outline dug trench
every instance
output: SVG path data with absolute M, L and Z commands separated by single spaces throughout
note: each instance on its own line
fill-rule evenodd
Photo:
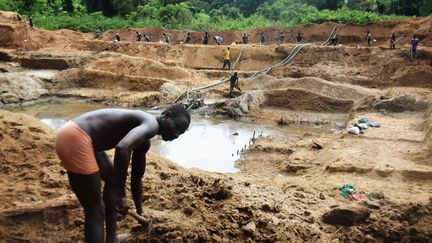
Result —
M 430 22 L 428 18 L 378 23 L 364 26 L 350 26 L 350 30 L 362 33 L 371 28 L 380 35 L 377 48 L 362 48 L 360 36 L 341 29 L 348 43 L 335 47 L 314 45 L 302 50 L 291 65 L 274 68 L 267 74 L 250 79 L 254 71 L 273 65 L 287 56 L 293 48 L 294 44 L 272 45 L 230 45 L 233 59 L 243 52 L 236 67 L 240 77 L 240 87 L 246 92 L 231 99 L 226 99 L 229 89 L 225 84 L 202 92 L 209 105 L 192 111 L 193 117 L 208 116 L 247 118 L 256 122 L 270 122 L 290 127 L 324 128 L 333 132 L 305 132 L 294 139 L 282 135 L 256 136 L 249 148 L 236 163 L 238 173 L 218 173 L 195 169 L 186 169 L 152 152 L 148 154 L 147 169 L 143 183 L 144 209 L 153 219 L 151 229 L 145 229 L 132 218 L 127 217 L 118 222 L 119 232 L 131 234 L 129 241 L 204 241 L 227 242 L 279 241 L 288 242 L 375 241 L 430 242 L 432 238 L 432 180 L 431 147 L 432 108 L 430 104 L 432 79 L 430 31 L 421 26 Z M 30 30 L 24 23 L 13 20 L 14 14 L 2 12 L 0 31 L 4 34 L 1 41 L 0 106 L 0 172 L 0 241 L 54 241 L 66 242 L 83 240 L 83 212 L 69 188 L 66 173 L 56 155 L 53 147 L 55 131 L 35 117 L 6 110 L 10 107 L 35 102 L 52 97 L 76 98 L 112 106 L 131 107 L 162 107 L 172 102 L 190 87 L 199 87 L 230 76 L 230 71 L 220 69 L 225 46 L 173 45 L 127 41 L 115 44 L 107 40 L 93 41 L 91 35 L 64 30 L 56 31 Z M 396 27 L 408 33 L 419 32 L 424 40 L 417 61 L 410 61 L 407 45 L 394 50 L 387 50 L 385 39 Z M 365 204 L 341 197 L 338 187 L 351 182 L 370 197 Z M 380 122 L 381 128 L 368 128 L 362 135 L 347 134 L 346 128 L 361 118 Z M 296 27 L 309 34 L 310 41 L 320 43 L 326 35 L 313 29 L 331 32 L 332 24 Z M 133 37 L 134 30 L 125 30 L 120 34 Z M 240 32 L 226 32 L 233 40 Z M 273 33 L 276 28 L 267 28 L 267 33 Z

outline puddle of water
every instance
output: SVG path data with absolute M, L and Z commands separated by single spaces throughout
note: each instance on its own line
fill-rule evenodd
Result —
M 171 142 L 159 141 L 153 145 L 154 150 L 171 160 L 178 162 L 183 166 L 187 168 L 198 168 L 209 171 L 220 172 L 238 172 L 238 169 L 234 167 L 234 162 L 241 157 L 241 150 L 249 147 L 249 143 L 255 130 L 257 136 L 262 133 L 263 136 L 274 135 L 277 131 L 270 128 L 254 124 L 224 120 L 220 121 L 209 119 L 197 118 L 193 118 L 190 128 L 182 135 L 177 139 Z
M 98 109 L 106 108 L 108 107 L 100 104 L 66 100 L 57 99 L 53 99 L 48 101 L 24 106 L 18 106 L 11 109 L 9 111 L 23 113 L 36 117 L 51 127 L 57 129 L 69 120 L 74 118 L 86 112 Z
M 235 172 L 240 171 L 234 165 L 235 161 L 239 159 L 241 155 L 241 150 L 247 148 L 255 130 L 257 136 L 268 136 L 281 135 L 294 138 L 302 134 L 306 131 L 312 131 L 315 133 L 320 130 L 302 129 L 297 129 L 288 130 L 285 126 L 282 131 L 277 125 L 270 125 L 254 124 L 250 122 L 242 122 L 224 119 L 193 117 L 190 127 L 187 131 L 176 140 L 168 142 L 162 141 L 158 136 L 152 140 L 151 151 L 155 152 L 166 158 L 177 163 L 186 168 L 197 168 L 214 172 Z M 69 120 L 89 111 L 107 107 L 103 105 L 77 101 L 63 100 L 50 100 L 52 101 L 26 106 L 16 107 L 10 111 L 24 113 L 39 118 L 43 122 L 55 129 L 60 127 Z M 142 108 L 141 110 L 157 115 L 160 111 Z

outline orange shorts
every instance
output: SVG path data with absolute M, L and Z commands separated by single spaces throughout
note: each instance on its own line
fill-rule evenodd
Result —
M 57 131 L 55 149 L 56 147 L 56 152 L 62 162 L 64 167 L 67 171 L 79 174 L 91 174 L 99 171 L 94 152 L 92 141 L 89 135 L 79 127 L 75 122 L 69 121 L 64 125 Z

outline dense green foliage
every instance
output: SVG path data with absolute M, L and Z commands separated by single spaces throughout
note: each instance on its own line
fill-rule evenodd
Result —
M 308 23 L 320 23 L 328 21 L 343 23 L 360 23 L 401 18 L 401 16 L 413 16 L 430 15 L 432 11 L 432 0 L 426 0 L 234 0 L 214 0 L 210 1 L 200 0 L 0 0 L 0 10 L 17 11 L 24 15 L 32 14 L 35 25 L 42 28 L 51 29 L 67 28 L 82 31 L 89 31 L 113 29 L 132 27 L 155 26 L 167 28 L 201 30 L 208 30 L 247 29 L 261 26 L 280 25 L 284 26 Z

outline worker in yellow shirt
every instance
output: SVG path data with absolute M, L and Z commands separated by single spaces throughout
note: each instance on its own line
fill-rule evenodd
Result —
M 231 69 L 230 56 L 230 49 L 228 46 L 226 50 L 225 49 L 225 54 L 224 61 L 222 69 L 225 69 L 225 66 L 228 65 L 229 70 Z

